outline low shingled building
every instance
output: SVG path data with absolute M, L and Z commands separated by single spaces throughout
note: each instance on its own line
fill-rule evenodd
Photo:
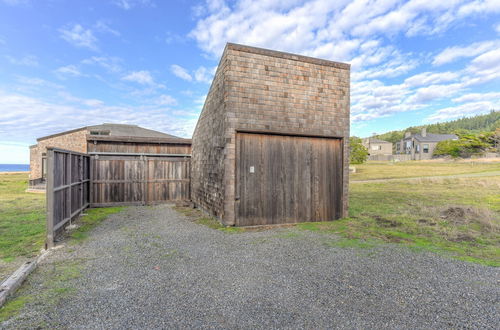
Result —
M 184 139 L 168 134 L 134 125 L 109 123 L 99 125 L 87 126 L 42 137 L 37 139 L 37 144 L 30 146 L 30 169 L 29 182 L 31 187 L 36 187 L 43 188 L 44 182 L 46 177 L 47 163 L 47 148 L 50 147 L 63 149 L 82 153 L 101 152 L 106 152 L 147 153 L 154 154 L 165 153 L 190 154 L 191 146 L 191 139 Z

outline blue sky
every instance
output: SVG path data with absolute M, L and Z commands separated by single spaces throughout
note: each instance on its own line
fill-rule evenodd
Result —
M 132 123 L 184 137 L 191 136 L 225 43 L 233 42 L 351 63 L 351 135 L 366 136 L 391 130 L 489 112 L 500 107 L 500 1 L 462 0 L 420 0 L 412 1 L 378 0 L 347 1 L 335 0 L 232 0 L 183 1 L 133 0 L 64 1 L 60 0 L 0 0 L 0 163 L 28 163 L 28 148 L 38 137 L 78 127 L 106 122 Z

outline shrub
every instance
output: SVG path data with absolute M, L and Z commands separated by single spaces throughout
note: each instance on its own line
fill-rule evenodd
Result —
M 459 157 L 466 158 L 474 155 L 478 155 L 483 153 L 494 146 L 494 133 L 490 132 L 478 133 L 472 133 L 468 131 L 463 130 L 455 132 L 459 136 L 459 140 L 450 140 L 442 141 L 438 143 L 434 152 L 434 156 L 443 156 L 448 155 L 455 158 Z
M 356 137 L 351 137 L 350 140 L 350 163 L 353 164 L 361 164 L 365 162 L 367 160 L 368 156 L 368 150 L 362 145 L 362 141 L 360 138 Z

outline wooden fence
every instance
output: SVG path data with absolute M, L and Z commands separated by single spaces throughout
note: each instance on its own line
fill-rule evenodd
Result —
M 147 205 L 165 202 L 186 201 L 190 199 L 190 155 L 132 154 L 102 154 L 92 155 L 91 178 L 91 207 L 101 207 L 123 205 Z
M 47 230 L 46 247 L 52 247 L 57 233 L 66 224 L 76 217 L 87 207 L 102 207 L 128 205 L 147 205 L 167 202 L 190 201 L 190 154 L 142 154 L 103 152 L 89 155 L 55 148 L 48 148 L 47 153 Z
M 46 197 L 47 229 L 46 248 L 54 246 L 54 239 L 58 230 L 77 216 L 86 208 L 90 205 L 90 158 L 88 155 L 70 151 L 53 148 L 47 148 L 47 189 Z

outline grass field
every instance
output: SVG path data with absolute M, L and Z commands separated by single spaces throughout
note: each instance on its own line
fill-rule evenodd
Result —
M 368 247 L 385 242 L 400 243 L 416 249 L 423 249 L 446 254 L 459 259 L 471 261 L 493 266 L 500 266 L 500 175 L 490 177 L 466 178 L 433 178 L 408 181 L 374 182 L 350 182 L 350 217 L 339 221 L 318 223 L 303 223 L 298 226 L 303 229 L 319 231 L 341 235 L 345 240 L 334 243 L 347 246 Z M 433 175 L 465 173 L 473 169 L 484 172 L 488 170 L 497 171 L 499 163 L 475 165 L 459 163 L 415 163 L 411 162 L 393 165 L 380 163 L 370 163 L 360 166 L 364 170 L 360 173 L 364 180 L 385 177 L 392 175 L 415 177 L 425 169 Z
M 0 174 L 0 259 L 8 261 L 20 256 L 24 256 L 28 257 L 36 255 L 43 246 L 45 231 L 45 194 L 26 193 L 28 178 L 28 173 L 18 173 L 16 174 Z
M 460 258 L 500 265 L 499 246 L 500 189 L 500 176 L 484 178 L 422 179 L 417 181 L 358 183 L 353 181 L 381 178 L 426 176 L 496 171 L 500 170 L 500 162 L 487 163 L 473 162 L 402 162 L 400 163 L 372 163 L 357 165 L 358 173 L 352 175 L 353 182 L 350 186 L 350 218 L 332 223 L 309 224 L 299 225 L 304 228 L 338 232 L 346 238 L 377 239 L 385 241 L 400 242 L 408 245 L 442 251 L 449 251 Z M 43 246 L 45 230 L 45 196 L 41 194 L 25 193 L 28 177 L 26 173 L 0 174 L 0 268 L 5 269 L 5 265 L 18 258 L 35 256 Z M 82 226 L 71 235 L 76 240 L 84 238 L 88 229 L 94 226 L 109 214 L 120 211 L 120 208 L 87 210 L 88 216 L 82 218 Z M 228 231 L 209 219 L 200 217 L 199 222 Z
M 464 174 L 500 171 L 500 160 L 495 162 L 467 161 L 431 161 L 391 162 L 370 162 L 358 165 L 354 165 L 356 169 L 356 173 L 351 173 L 350 180 L 366 180 L 377 179 L 398 178 L 417 177 Z
M 9 275 L 21 263 L 25 260 L 36 256 L 43 247 L 45 238 L 45 194 L 29 193 L 25 192 L 28 182 L 28 174 L 24 173 L 8 174 L 0 173 L 0 280 Z M 122 208 L 103 208 L 84 211 L 87 215 L 81 218 L 81 226 L 69 235 L 75 240 L 80 240 L 86 237 L 86 232 L 91 228 L 104 219 L 108 215 L 120 211 Z

